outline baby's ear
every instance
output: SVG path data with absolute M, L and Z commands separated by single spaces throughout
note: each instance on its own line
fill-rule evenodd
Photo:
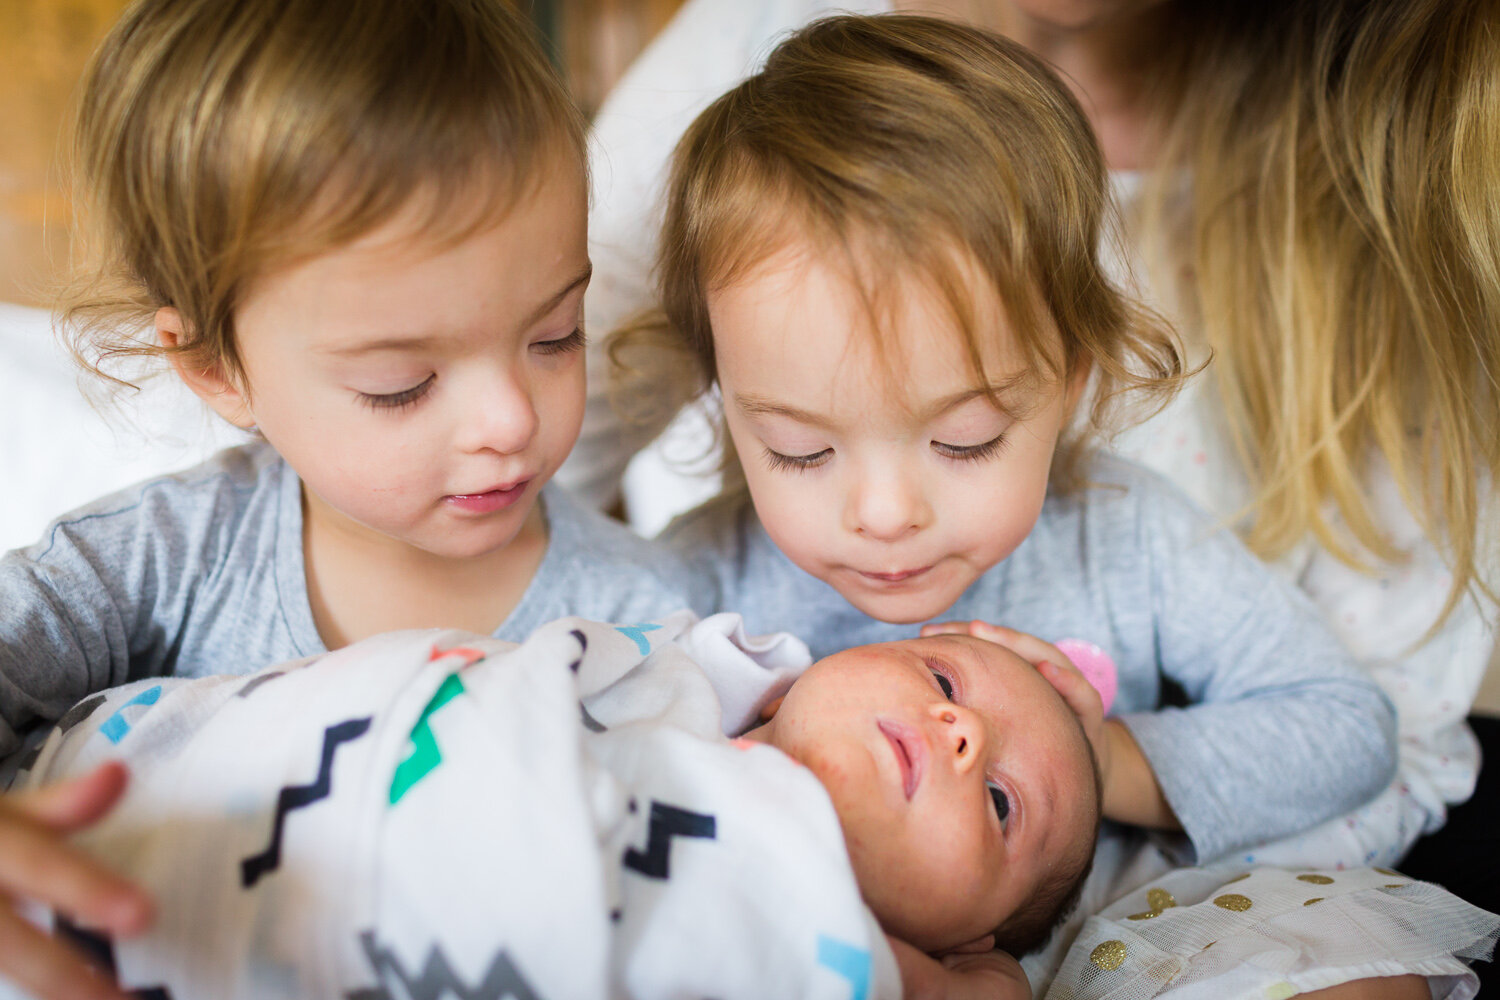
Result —
M 179 311 L 172 307 L 162 307 L 155 313 L 154 326 L 158 341 L 168 352 L 167 357 L 175 372 L 188 387 L 222 417 L 236 426 L 249 429 L 255 422 L 246 393 L 228 374 L 221 363 L 215 363 L 205 368 L 187 363 L 190 356 L 178 349 L 191 341 L 187 325 Z
M 773 718 L 783 703 L 785 695 L 775 697 L 771 700 L 760 710 L 759 719 L 762 723 L 769 721 Z
M 965 954 L 981 954 L 995 950 L 995 935 L 991 933 L 942 952 L 944 955 Z

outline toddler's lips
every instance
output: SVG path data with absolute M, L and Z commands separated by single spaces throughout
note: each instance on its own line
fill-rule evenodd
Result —
M 929 571 L 932 566 L 925 566 L 914 569 L 885 573 L 860 571 L 860 575 L 870 580 L 883 583 L 900 583 L 917 577 Z
M 890 743 L 901 774 L 904 794 L 907 800 L 911 800 L 922 779 L 925 768 L 926 746 L 920 735 L 907 726 L 888 720 L 877 720 L 878 727 Z
M 468 512 L 479 513 L 488 513 L 508 507 L 521 499 L 530 481 L 526 479 L 509 485 L 495 488 L 481 493 L 448 495 L 443 498 L 445 503 Z

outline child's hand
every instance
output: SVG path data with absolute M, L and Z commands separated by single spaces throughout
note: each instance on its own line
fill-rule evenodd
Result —
M 904 941 L 888 935 L 887 939 L 893 950 L 902 976 L 903 998 L 910 1000 L 1029 1000 L 1031 993 L 1027 978 L 1018 961 L 1007 953 L 995 950 L 954 952 L 935 959 Z
M 0 976 L 36 997 L 48 1000 L 117 1000 L 126 996 L 71 948 L 27 921 L 14 907 L 17 902 L 30 899 L 52 907 L 78 925 L 114 936 L 127 936 L 144 930 L 151 920 L 151 902 L 143 892 L 67 846 L 61 838 L 98 820 L 117 802 L 128 780 L 124 766 L 113 762 L 80 777 L 41 790 L 0 797 Z

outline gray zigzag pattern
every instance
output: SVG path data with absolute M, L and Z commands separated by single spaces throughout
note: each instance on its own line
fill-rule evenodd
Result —
M 498 951 L 480 984 L 472 988 L 463 983 L 451 967 L 441 949 L 435 945 L 430 951 L 419 976 L 415 980 L 390 950 L 377 942 L 373 932 L 365 931 L 360 934 L 361 947 L 380 985 L 373 988 L 355 990 L 346 994 L 346 1000 L 394 1000 L 395 995 L 407 996 L 414 1000 L 436 1000 L 449 995 L 460 1000 L 543 1000 L 530 985 L 513 962 L 505 948 Z M 401 993 L 394 995 L 387 986 L 394 978 L 404 987 Z

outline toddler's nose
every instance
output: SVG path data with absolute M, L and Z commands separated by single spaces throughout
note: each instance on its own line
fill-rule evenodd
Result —
M 862 476 L 852 489 L 847 501 L 845 519 L 846 527 L 855 533 L 879 541 L 897 541 L 928 526 L 933 516 L 925 491 L 914 475 L 898 472 L 878 472 Z
M 460 443 L 462 450 L 470 452 L 489 450 L 504 454 L 512 454 L 524 451 L 539 430 L 539 419 L 527 385 L 509 372 L 492 380 L 469 400 L 464 412 Z

